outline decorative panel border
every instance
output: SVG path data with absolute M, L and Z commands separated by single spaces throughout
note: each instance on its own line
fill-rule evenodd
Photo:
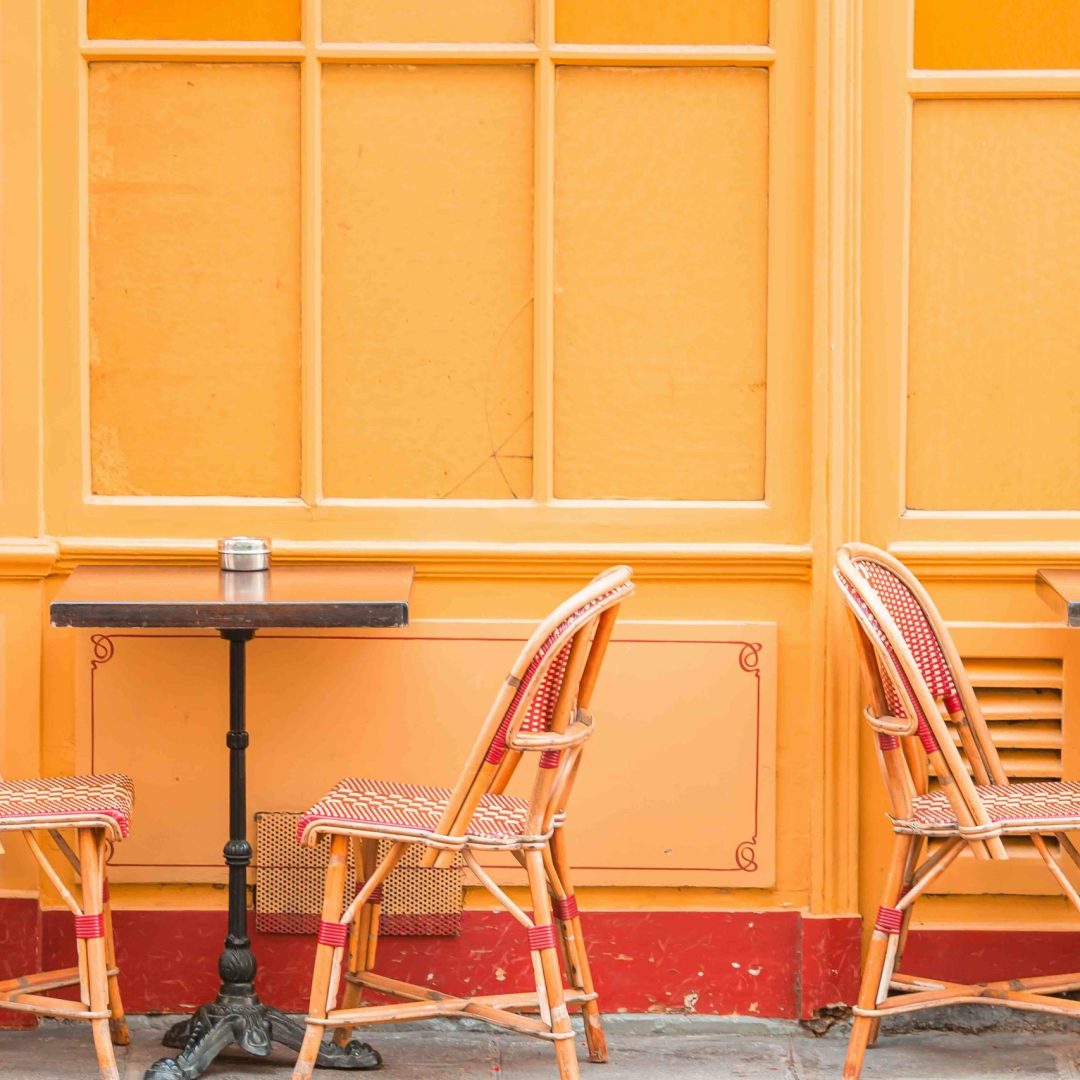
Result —
M 571 806 L 571 849 L 579 885 L 699 885 L 764 888 L 775 881 L 776 627 L 773 623 L 627 622 L 616 631 L 594 705 L 598 730 Z M 344 775 L 370 773 L 436 784 L 452 783 L 505 667 L 533 629 L 524 621 L 418 620 L 402 633 L 260 634 L 249 655 L 249 806 L 300 811 Z M 213 634 L 79 633 L 76 739 L 79 769 L 131 772 L 138 795 L 135 827 L 112 861 L 117 881 L 218 881 L 227 770 L 219 736 L 226 727 L 225 649 Z

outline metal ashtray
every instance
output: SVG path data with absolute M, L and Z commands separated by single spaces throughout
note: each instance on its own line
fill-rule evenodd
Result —
M 217 544 L 220 569 L 224 571 L 262 571 L 269 569 L 271 548 L 269 539 L 264 537 L 236 536 L 220 539 Z

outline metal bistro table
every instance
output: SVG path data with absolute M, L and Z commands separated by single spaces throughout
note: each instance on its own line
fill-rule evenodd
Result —
M 245 687 L 246 645 L 260 628 L 390 628 L 407 626 L 413 567 L 395 564 L 367 564 L 331 568 L 291 565 L 250 572 L 222 571 L 216 566 L 180 567 L 84 567 L 76 569 L 51 603 L 51 624 L 60 627 L 107 628 L 213 628 L 229 643 L 229 730 L 225 739 L 230 752 L 229 839 L 223 851 L 229 870 L 228 931 L 217 967 L 222 981 L 217 999 L 168 1031 L 163 1044 L 182 1049 L 178 1056 L 157 1061 L 146 1073 L 146 1080 L 190 1080 L 201 1075 L 224 1049 L 234 1043 L 252 1055 L 268 1056 L 272 1041 L 299 1050 L 305 1027 L 258 999 L 254 986 L 256 961 L 247 932 L 246 881 L 252 850 L 247 838 Z M 365 1044 L 354 1040 L 345 1047 L 325 1045 L 316 1064 L 339 1069 L 368 1069 L 382 1064 L 378 1054 Z

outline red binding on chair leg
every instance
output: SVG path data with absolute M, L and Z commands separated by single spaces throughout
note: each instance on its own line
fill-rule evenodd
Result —
M 381 882 L 371 893 L 366 902 L 370 904 L 377 904 L 381 905 L 383 902 L 383 891 L 384 883 Z M 359 896 L 366 884 L 366 881 L 358 881 L 356 885 L 355 895 Z
M 556 941 L 553 923 L 549 923 L 539 926 L 529 927 L 527 932 L 530 950 L 540 950 L 550 948 L 555 948 Z
M 347 943 L 349 934 L 349 925 L 335 922 L 320 921 L 318 925 L 317 939 L 318 943 L 336 948 L 344 947 Z
M 556 917 L 563 921 L 567 921 L 577 917 L 579 913 L 575 894 L 572 894 L 563 899 L 555 899 L 553 903 L 553 909 Z
M 878 912 L 874 928 L 887 934 L 897 934 L 901 932 L 904 914 L 901 910 L 889 907 L 880 906 Z
M 924 718 L 920 717 L 918 728 L 918 737 L 924 748 L 928 754 L 936 753 L 939 749 L 939 745 L 933 733 Z
M 99 913 L 95 915 L 74 915 L 75 935 L 77 939 L 92 939 L 104 937 L 105 932 L 104 925 L 104 915 Z

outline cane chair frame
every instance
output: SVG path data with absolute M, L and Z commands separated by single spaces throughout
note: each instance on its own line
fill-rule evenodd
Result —
M 66 1020 L 86 1020 L 91 1026 L 101 1080 L 120 1080 L 113 1047 L 128 1045 L 130 1037 L 121 998 L 106 867 L 108 849 L 116 835 L 115 821 L 88 816 L 84 823 L 74 824 L 70 818 L 36 818 L 32 825 L 9 822 L 0 823 L 0 832 L 20 832 L 35 860 L 75 919 L 78 966 L 13 977 L 0 981 L 0 1009 Z M 37 831 L 46 831 L 78 875 L 81 895 L 77 899 L 37 839 Z M 45 996 L 47 991 L 79 986 L 79 1002 Z M 74 829 L 74 848 L 60 829 Z
M 1080 853 L 1064 829 L 1080 828 L 1080 821 L 996 820 L 988 810 L 986 793 L 1010 785 L 977 699 L 949 631 L 924 587 L 898 560 L 867 544 L 843 545 L 837 555 L 835 576 L 847 603 L 863 678 L 870 702 L 863 715 L 875 733 L 877 758 L 884 780 L 895 837 L 875 927 L 869 943 L 844 1072 L 845 1080 L 858 1080 L 867 1048 L 875 1043 L 882 1017 L 961 1003 L 995 1004 L 1023 1010 L 1080 1017 L 1080 1002 L 1053 996 L 1080 988 L 1080 973 L 965 984 L 904 974 L 899 971 L 915 901 L 966 849 L 980 860 L 1000 861 L 1009 858 L 1003 835 L 1027 836 L 1064 894 L 1080 911 L 1080 896 L 1053 856 L 1045 837 L 1054 836 L 1067 856 L 1080 868 Z M 918 606 L 925 621 L 918 662 L 910 641 L 870 577 L 883 571 L 895 578 Z M 947 824 L 919 821 L 916 810 L 918 797 L 928 795 L 931 769 L 956 819 Z M 937 695 L 927 678 L 927 667 L 939 666 Z M 940 838 L 938 849 L 927 857 L 928 840 Z M 955 740 L 948 724 L 956 726 Z
M 574 892 L 565 836 L 565 808 L 571 796 L 584 746 L 595 729 L 588 709 L 621 603 L 634 592 L 629 567 L 618 566 L 604 572 L 554 611 L 529 638 L 496 697 L 435 828 L 421 836 L 389 827 L 315 820 L 302 830 L 301 842 L 312 843 L 329 832 L 331 844 L 305 1037 L 293 1080 L 310 1079 L 325 1030 L 334 1029 L 333 1041 L 345 1046 L 355 1027 L 368 1024 L 462 1015 L 554 1043 L 560 1078 L 577 1080 L 578 1069 L 568 1006 L 581 1007 L 590 1061 L 607 1061 L 606 1044 Z M 536 991 L 465 997 L 375 974 L 382 884 L 411 843 L 426 847 L 421 866 L 449 866 L 459 850 L 473 876 L 527 932 Z M 485 796 L 501 795 L 526 754 L 540 755 L 521 835 L 498 837 L 479 835 L 469 827 Z M 515 903 L 476 859 L 476 851 L 509 850 L 528 875 L 532 915 Z M 559 689 L 543 731 L 528 730 L 530 711 L 551 675 Z M 350 842 L 363 883 L 347 905 L 343 895 Z M 396 1004 L 361 1006 L 363 988 L 404 1000 Z M 377 862 L 376 850 L 379 839 L 393 840 L 387 855 Z M 559 951 L 571 986 L 564 988 Z M 344 978 L 341 1007 L 334 1008 Z

